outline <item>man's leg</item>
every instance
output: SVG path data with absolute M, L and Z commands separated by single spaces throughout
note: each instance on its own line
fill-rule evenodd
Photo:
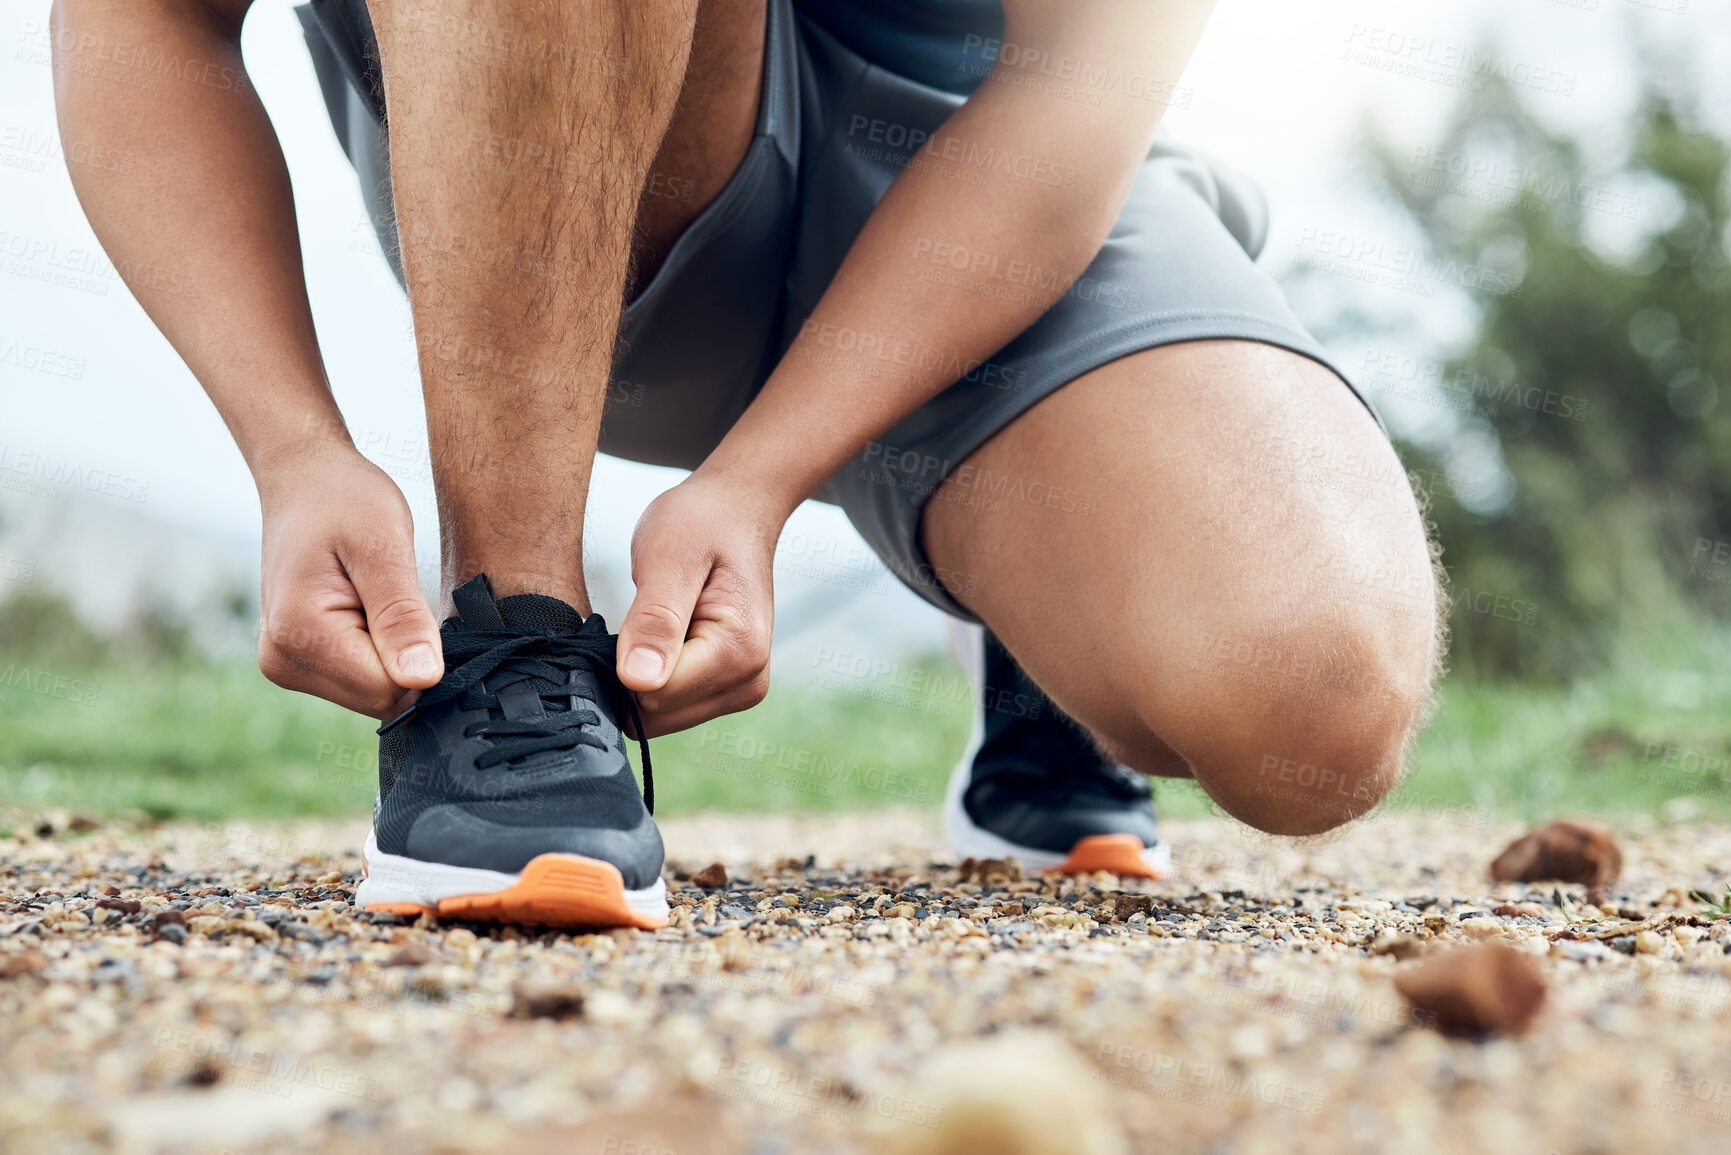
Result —
M 444 587 L 467 628 L 443 632 L 447 676 L 381 731 L 380 794 L 356 902 L 368 910 L 577 925 L 658 927 L 667 913 L 647 751 L 641 791 L 614 733 L 623 703 L 609 642 L 590 617 L 580 557 L 584 508 L 642 197 L 673 118 L 691 55 L 698 0 L 435 0 L 399 7 L 399 0 L 373 0 L 393 149 L 392 178 L 405 275 L 416 323 L 444 551 Z M 720 128 L 746 126 L 727 138 L 744 155 L 756 101 L 748 96 L 711 105 Z M 732 168 L 721 148 L 682 154 L 722 172 L 684 175 L 694 188 L 719 190 Z M 646 247 L 683 226 L 677 218 L 654 215 L 642 232 Z
M 966 600 L 1059 706 L 1090 729 L 1116 758 L 1147 773 L 1191 774 L 1230 814 L 1269 832 L 1299 834 L 1325 830 L 1369 809 L 1394 783 L 1439 662 L 1432 561 L 1418 507 L 1395 455 L 1360 403 L 1327 368 L 1297 354 L 1255 342 L 1217 341 L 1166 346 L 1127 357 L 1087 374 L 1040 403 L 974 453 L 925 506 L 922 545 L 941 572 L 975 575 L 976 589 Z M 1067 496 L 1055 503 L 1013 497 L 1057 491 Z
M 384 75 L 392 154 L 392 181 L 405 274 L 416 327 L 441 528 L 445 591 L 484 570 L 501 596 L 530 590 L 555 596 L 588 613 L 581 552 L 586 498 L 627 277 L 639 200 L 678 100 L 692 43 L 698 0 L 546 2 L 539 0 L 371 0 Z
M 746 154 L 754 136 L 763 79 L 768 0 L 699 0 L 693 41 L 681 94 L 639 203 L 632 271 L 634 289 L 652 278 L 688 225 L 726 188 Z

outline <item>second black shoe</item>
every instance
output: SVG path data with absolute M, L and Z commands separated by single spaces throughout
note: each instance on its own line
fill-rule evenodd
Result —
M 960 857 L 1016 858 L 1027 871 L 1078 873 L 1106 870 L 1122 876 L 1160 878 L 1170 871 L 1170 850 L 1159 838 L 1152 792 L 1145 777 L 1103 755 L 1088 734 L 1045 696 L 988 630 L 957 630 L 959 646 L 971 646 L 961 654 L 981 699 L 971 743 L 950 781 L 946 797 L 946 832 L 953 852 Z
M 447 672 L 407 712 L 380 728 L 380 790 L 355 903 L 366 910 L 539 924 L 657 928 L 667 923 L 662 842 L 652 816 L 653 786 L 647 747 L 643 746 L 644 791 L 638 790 L 617 718 L 635 713 L 635 701 L 615 677 L 616 640 L 598 614 L 586 619 L 559 599 L 530 593 L 496 599 L 484 574 L 453 592 L 458 614 L 440 628 Z

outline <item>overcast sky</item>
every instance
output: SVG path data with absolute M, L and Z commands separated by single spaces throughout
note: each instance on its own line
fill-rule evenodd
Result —
M 1222 0 L 1168 123 L 1172 130 L 1257 176 L 1273 204 L 1273 230 L 1262 264 L 1276 273 L 1317 250 L 1319 236 L 1344 233 L 1393 247 L 1404 242 L 1396 222 L 1341 194 L 1352 133 L 1372 112 L 1403 150 L 1431 146 L 1466 74 L 1451 64 L 1493 27 L 1501 53 L 1540 111 L 1608 150 L 1618 149 L 1632 91 L 1628 42 L 1637 34 L 1695 53 L 1720 109 L 1731 110 L 1731 0 Z M 65 454 L 80 465 L 148 483 L 148 515 L 230 536 L 258 537 L 258 508 L 243 462 L 193 379 L 103 261 L 57 154 L 45 31 L 49 0 L 9 0 L 0 11 L 0 379 L 0 451 Z M 245 28 L 246 63 L 276 125 L 291 168 L 314 310 L 330 376 L 356 439 L 402 482 L 417 519 L 424 556 L 434 556 L 432 499 L 425 472 L 421 412 L 404 304 L 365 223 L 355 179 L 331 132 L 289 0 L 259 0 Z M 638 512 L 678 475 L 603 458 L 590 498 L 590 550 L 612 572 L 625 574 L 625 547 Z M 938 616 L 898 589 L 853 596 L 844 617 L 898 642 L 936 641 Z M 1389 291 L 1376 302 L 1418 318 L 1436 348 L 1465 337 L 1472 318 L 1464 298 Z M 789 580 L 784 625 L 849 600 L 821 583 Z M 807 506 L 789 531 L 858 544 L 845 520 L 832 509 Z M 25 368 L 3 343 L 57 353 L 74 377 Z M 1611 246 L 1617 231 L 1651 227 L 1658 204 L 1603 223 Z M 1394 417 L 1408 423 L 1440 419 L 1423 405 Z M 43 282 L 71 271 L 72 285 Z M 1364 350 L 1341 349 L 1350 365 Z M 1340 275 L 1341 292 L 1362 291 Z

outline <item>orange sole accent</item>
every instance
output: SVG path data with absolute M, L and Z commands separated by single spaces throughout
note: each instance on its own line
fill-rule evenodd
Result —
M 514 885 L 502 891 L 441 899 L 436 912 L 439 916 L 487 921 L 558 926 L 625 927 L 653 930 L 667 926 L 667 919 L 640 913 L 627 904 L 621 872 L 610 863 L 566 854 L 543 854 L 528 862 Z
M 366 908 L 368 912 L 377 912 L 394 914 L 407 917 L 417 917 L 422 914 L 432 914 L 437 913 L 432 908 L 414 903 L 400 903 L 387 902 L 376 903 Z
M 1144 844 L 1133 834 L 1088 836 L 1075 844 L 1065 862 L 1044 872 L 1048 874 L 1079 874 L 1104 870 L 1120 876 L 1141 877 L 1156 880 L 1163 878 L 1162 873 L 1150 867 L 1143 858 Z

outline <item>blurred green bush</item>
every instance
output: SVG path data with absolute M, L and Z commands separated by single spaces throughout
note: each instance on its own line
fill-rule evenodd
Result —
M 1444 363 L 1440 380 L 1471 412 L 1443 445 L 1401 445 L 1410 466 L 1442 474 L 1472 439 L 1492 438 L 1515 485 L 1505 505 L 1487 509 L 1450 485 L 1432 487 L 1431 506 L 1455 592 L 1452 667 L 1462 673 L 1559 683 L 1602 667 L 1621 635 L 1684 627 L 1704 616 L 1722 620 L 1731 606 L 1731 401 L 1720 393 L 1731 381 L 1731 145 L 1711 130 L 1687 72 L 1670 62 L 1642 59 L 1640 99 L 1619 158 L 1605 162 L 1608 138 L 1579 142 L 1545 125 L 1506 82 L 1493 77 L 1460 100 L 1439 143 L 1419 162 L 1371 129 L 1365 147 L 1382 190 L 1421 229 L 1434 259 L 1515 274 L 1516 291 L 1471 293 L 1480 314 L 1472 347 Z M 1539 607 L 1539 626 L 1469 604 L 1476 590 L 1515 596 Z

